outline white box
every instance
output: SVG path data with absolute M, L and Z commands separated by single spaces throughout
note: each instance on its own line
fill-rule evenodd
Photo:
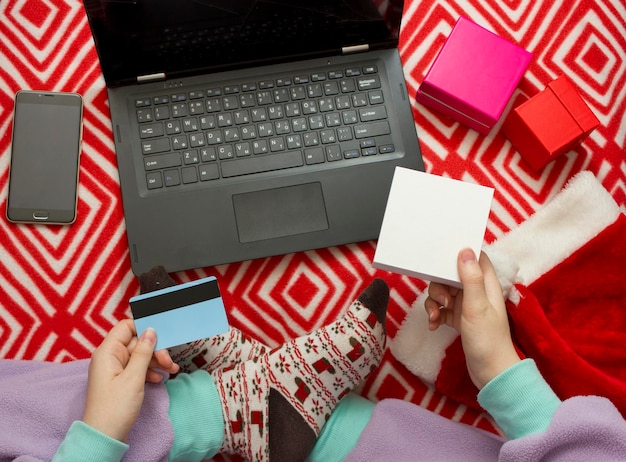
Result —
M 464 248 L 472 248 L 478 257 L 481 250 L 494 191 L 487 187 L 396 166 L 373 262 L 375 268 L 403 274 L 425 280 L 461 287 L 457 266 L 457 254 Z

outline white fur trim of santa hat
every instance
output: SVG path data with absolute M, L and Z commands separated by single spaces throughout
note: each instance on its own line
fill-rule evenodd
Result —
M 516 303 L 519 296 L 514 288 L 515 284 L 528 285 L 557 265 L 616 220 L 620 212 L 619 206 L 591 172 L 586 171 L 575 175 L 550 202 L 517 227 L 484 248 L 493 263 L 500 280 L 505 297 Z M 423 307 L 427 295 L 424 291 L 416 299 L 396 335 L 390 342 L 390 348 L 393 355 L 413 373 L 429 383 L 434 383 L 439 373 L 446 350 L 459 334 L 449 326 L 442 326 L 434 332 L 428 331 L 428 318 Z

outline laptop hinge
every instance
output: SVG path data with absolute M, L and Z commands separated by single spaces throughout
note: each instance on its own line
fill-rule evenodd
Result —
M 157 81 L 165 80 L 165 73 L 156 73 L 154 74 L 145 75 L 139 76 L 137 78 L 137 83 L 145 83 Z
M 345 47 L 342 48 L 342 54 L 344 55 L 358 53 L 369 51 L 369 44 L 363 44 L 361 45 L 357 45 Z

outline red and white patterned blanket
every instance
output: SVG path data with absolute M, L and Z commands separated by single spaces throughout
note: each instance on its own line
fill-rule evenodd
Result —
M 80 0 L 0 0 L 0 270 L 0 357 L 60 361 L 87 358 L 115 322 L 130 315 L 128 299 L 139 291 L 138 281 L 131 272 L 105 86 L 86 18 Z M 534 95 L 560 74 L 568 75 L 602 123 L 580 147 L 555 161 L 538 174 L 533 172 L 499 131 L 499 125 L 486 137 L 413 102 L 414 116 L 428 172 L 494 187 L 496 191 L 486 237 L 488 243 L 515 227 L 554 196 L 574 173 L 587 169 L 595 174 L 621 207 L 626 206 L 626 9 L 623 0 L 548 0 L 543 2 L 480 0 L 406 0 L 400 48 L 410 95 L 414 93 L 459 15 L 465 16 L 535 54 L 516 94 Z M 384 277 L 392 288 L 387 327 L 392 338 L 418 295 L 426 286 L 426 282 L 374 270 L 371 265 L 376 242 L 361 243 L 177 273 L 180 282 L 210 275 L 218 276 L 231 323 L 270 345 L 307 332 L 336 318 L 374 276 Z M 14 95 L 20 88 L 78 92 L 84 96 L 84 136 L 77 222 L 65 227 L 14 225 L 4 219 Z M 492 430 L 489 420 L 437 394 L 387 353 L 379 370 L 364 386 L 363 393 L 373 399 L 393 397 L 409 400 L 451 418 Z M 425 226 L 437 226 L 425 217 Z

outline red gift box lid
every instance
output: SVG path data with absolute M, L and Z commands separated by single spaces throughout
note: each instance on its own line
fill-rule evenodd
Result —
M 599 125 L 599 121 L 568 79 L 564 76 L 561 76 L 547 85 L 560 101 L 565 109 L 568 111 L 583 133 L 589 133 Z

